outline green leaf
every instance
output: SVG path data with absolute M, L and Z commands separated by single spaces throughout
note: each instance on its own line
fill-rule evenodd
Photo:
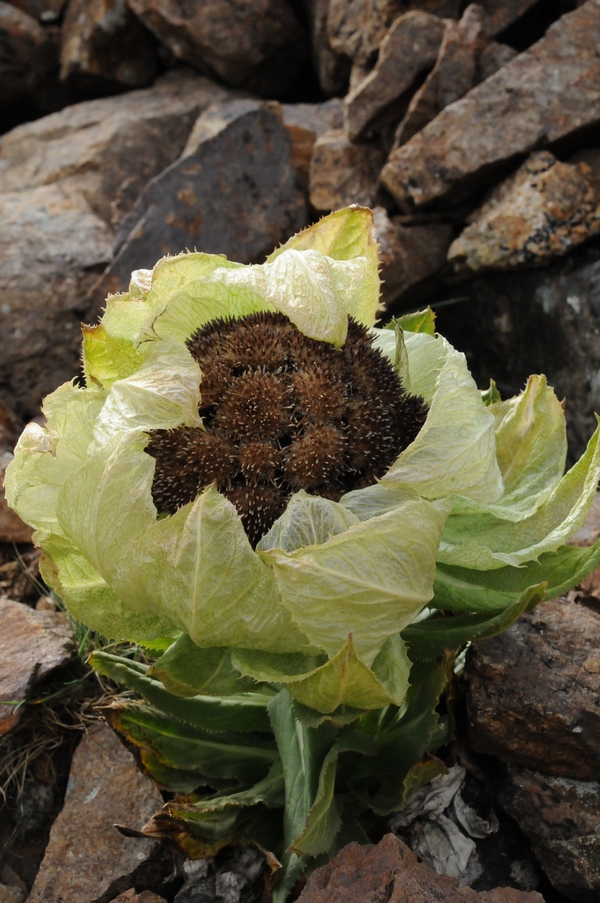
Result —
M 177 793 L 190 794 L 194 792 L 198 792 L 201 787 L 212 787 L 213 783 L 196 773 L 187 770 L 171 768 L 148 750 L 142 749 L 140 753 L 140 759 L 144 768 L 161 788 Z M 225 782 L 213 782 L 220 784 Z
M 350 526 L 347 530 L 319 545 L 302 548 L 288 554 L 278 549 L 259 553 L 262 559 L 273 567 L 282 601 L 296 623 L 313 644 L 334 657 L 343 646 L 351 632 L 358 657 L 367 665 L 372 662 L 386 639 L 397 633 L 408 624 L 431 598 L 436 553 L 446 512 L 425 501 L 415 500 L 369 521 Z
M 112 707 L 107 714 L 111 724 L 123 733 L 134 744 L 154 754 L 165 764 L 173 768 L 197 773 L 207 778 L 229 779 L 233 778 L 244 784 L 251 784 L 265 777 L 278 755 L 273 743 L 251 735 L 228 732 L 211 733 L 178 720 L 147 706 L 133 703 L 124 703 Z
M 509 627 L 525 612 L 530 610 L 546 597 L 547 583 L 543 583 L 530 587 L 511 605 L 498 614 L 486 614 L 480 613 L 449 615 L 437 614 L 405 629 L 403 636 L 409 647 L 409 654 L 413 660 L 432 659 L 438 657 L 445 649 L 456 652 L 470 641 L 486 639 L 496 635 Z
M 374 662 L 371 671 L 356 655 L 352 635 L 348 638 L 341 650 L 331 660 L 323 662 L 321 658 L 267 654 L 251 650 L 234 650 L 233 663 L 242 673 L 261 681 L 283 684 L 294 699 L 311 709 L 324 713 L 332 713 L 344 706 L 365 710 L 377 709 L 389 704 L 401 704 L 406 694 L 410 667 L 404 646 L 398 634 L 387 640 Z
M 560 481 L 551 493 L 533 514 L 516 522 L 497 516 L 484 510 L 479 513 L 453 512 L 446 522 L 443 539 L 438 555 L 438 561 L 450 565 L 483 570 L 499 568 L 507 564 L 517 567 L 531 560 L 538 560 L 541 554 L 557 550 L 584 521 L 595 496 L 600 476 L 600 426 L 593 435 L 583 456 Z
M 348 508 L 328 499 L 310 495 L 302 490 L 292 495 L 284 513 L 274 523 L 270 530 L 258 543 L 257 551 L 267 551 L 271 549 L 279 549 L 289 553 L 306 546 L 319 545 L 325 542 L 331 537 L 345 532 L 348 528 L 357 522 L 357 518 Z
M 188 634 L 199 647 L 244 647 L 282 651 L 294 651 L 308 647 L 307 640 L 294 626 L 288 613 L 282 605 L 273 574 L 252 549 L 235 507 L 211 485 L 194 502 L 182 507 L 174 514 L 153 523 L 142 532 L 128 551 L 112 582 L 116 593 L 134 609 L 152 609 L 160 616 Z
M 306 826 L 308 815 L 315 801 L 324 760 L 336 737 L 336 730 L 326 725 L 316 729 L 304 727 L 294 716 L 292 699 L 286 690 L 282 691 L 269 702 L 269 712 L 282 762 L 285 785 L 284 834 L 284 853 L 282 857 L 282 869 L 276 873 L 274 885 L 273 903 L 284 903 L 288 895 L 304 868 L 304 858 L 288 850 Z
M 370 327 L 375 321 L 379 303 L 380 285 L 378 251 L 373 214 L 370 209 L 353 206 L 332 213 L 291 238 L 266 259 L 269 264 L 289 249 L 300 251 L 317 251 L 337 261 L 349 261 L 359 258 L 365 258 L 368 263 L 364 271 L 364 279 L 362 285 L 358 286 L 349 300 L 347 314 Z
M 600 541 L 591 547 L 561 546 L 557 551 L 542 554 L 537 562 L 529 562 L 519 567 L 506 566 L 498 569 L 486 571 L 451 566 L 438 563 L 434 585 L 434 596 L 430 606 L 438 609 L 469 612 L 501 612 L 518 599 L 528 587 L 544 582 L 548 583 L 547 598 L 556 598 L 578 584 L 600 564 Z
M 228 696 L 255 689 L 254 681 L 242 678 L 239 672 L 232 667 L 230 649 L 216 647 L 205 649 L 198 647 L 187 634 L 182 634 L 150 668 L 149 676 L 158 678 L 170 692 L 179 696 Z
M 140 694 L 159 711 L 207 731 L 269 731 L 270 725 L 266 705 L 273 694 L 251 693 L 223 697 L 207 696 L 179 697 L 169 692 L 160 681 L 154 680 L 149 676 L 149 667 L 130 660 L 99 651 L 91 654 L 89 661 L 96 670 Z
M 400 316 L 395 320 L 405 332 L 420 333 L 424 333 L 435 337 L 435 324 L 436 314 L 429 306 L 425 310 L 417 311 L 405 314 Z
M 482 400 L 487 407 L 501 401 L 501 396 L 494 380 L 490 378 L 490 384 L 488 390 L 482 390 L 481 393 Z
M 262 804 L 270 808 L 279 808 L 284 806 L 284 782 L 283 769 L 280 759 L 274 762 L 265 778 L 247 789 L 228 794 L 218 794 L 206 800 L 200 800 L 190 803 L 176 802 L 171 806 L 171 810 L 176 817 L 182 817 L 190 821 L 201 821 L 205 813 L 221 813 L 230 810 L 242 809 Z

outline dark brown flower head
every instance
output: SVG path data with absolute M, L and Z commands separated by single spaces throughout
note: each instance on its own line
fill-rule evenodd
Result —
M 422 398 L 407 395 L 389 360 L 373 347 L 368 329 L 350 318 L 347 340 L 341 349 L 305 336 L 281 313 L 258 313 L 236 320 L 216 320 L 199 329 L 187 343 L 202 372 L 200 413 L 205 429 L 189 427 L 151 432 L 147 451 L 157 460 L 152 491 L 159 512 L 172 513 L 198 496 L 212 482 L 237 508 L 253 547 L 282 513 L 292 493 L 301 489 L 336 501 L 346 492 L 372 484 L 383 475 L 404 448 L 414 440 L 426 418 L 427 408 Z

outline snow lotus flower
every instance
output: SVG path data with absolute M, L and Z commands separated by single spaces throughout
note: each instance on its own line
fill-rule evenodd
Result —
M 42 574 L 77 618 L 107 636 L 166 649 L 159 671 L 167 686 L 208 693 L 216 664 L 231 686 L 247 678 L 283 685 L 298 702 L 325 714 L 345 705 L 362 711 L 404 702 L 409 682 L 408 644 L 441 625 L 434 609 L 497 614 L 546 577 L 539 569 L 584 519 L 600 475 L 598 432 L 578 465 L 563 478 L 566 446 L 563 410 L 542 377 L 533 379 L 521 397 L 504 402 L 481 396 L 461 355 L 433 331 L 431 317 L 406 319 L 403 329 L 374 330 L 379 297 L 377 253 L 370 211 L 352 207 L 325 218 L 278 248 L 262 265 L 239 265 L 214 254 L 188 253 L 161 260 L 152 271 L 134 272 L 128 294 L 111 296 L 99 325 L 84 328 L 85 386 L 66 383 L 44 401 L 45 427 L 30 423 L 20 440 L 5 479 L 8 503 L 36 530 L 35 539 L 43 551 Z M 553 568 L 564 584 L 594 564 L 589 550 Z M 194 678 L 181 676 L 187 665 L 194 659 Z

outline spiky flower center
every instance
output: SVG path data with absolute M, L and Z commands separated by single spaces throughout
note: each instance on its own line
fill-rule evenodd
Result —
M 212 482 L 236 506 L 253 547 L 282 513 L 292 493 L 301 489 L 336 501 L 346 492 L 373 484 L 417 435 L 428 411 L 422 398 L 407 395 L 390 362 L 372 344 L 372 338 L 367 329 L 350 318 L 347 339 L 341 350 L 303 335 L 282 313 L 257 313 L 237 320 L 213 320 L 195 333 L 186 343 L 202 372 L 200 414 L 205 428 L 186 427 L 152 432 L 147 450 L 157 461 L 152 489 L 154 501 L 160 513 L 172 513 L 195 498 Z

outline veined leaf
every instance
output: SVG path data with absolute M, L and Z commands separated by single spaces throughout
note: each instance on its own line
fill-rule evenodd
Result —
M 435 325 L 436 313 L 428 306 L 426 309 L 405 314 L 397 317 L 395 322 L 397 322 L 405 332 L 418 333 L 424 333 L 435 337 Z
M 180 696 L 228 696 L 255 689 L 254 681 L 241 677 L 241 673 L 232 667 L 230 649 L 216 647 L 209 649 L 199 648 L 187 634 L 182 634 L 150 668 L 149 676 L 158 678 L 170 693 Z

